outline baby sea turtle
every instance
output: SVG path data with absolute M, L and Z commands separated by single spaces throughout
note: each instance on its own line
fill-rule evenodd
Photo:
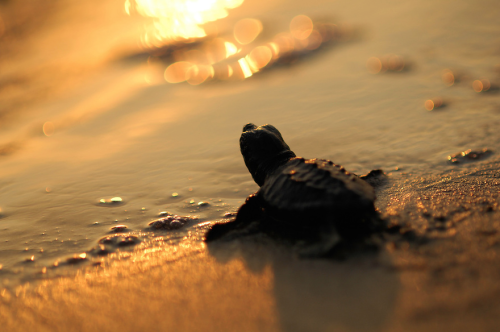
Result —
M 240 141 L 241 150 L 245 163 L 253 178 L 260 188 L 256 193 L 249 196 L 240 208 L 234 221 L 213 225 L 206 235 L 206 242 L 222 238 L 231 238 L 255 232 L 265 232 L 274 236 L 291 240 L 299 244 L 299 253 L 305 256 L 318 256 L 328 253 L 341 242 L 367 238 L 370 235 L 383 229 L 383 224 L 374 207 L 375 195 L 374 188 L 367 182 L 380 178 L 382 171 L 373 171 L 363 178 L 347 171 L 342 167 L 324 159 L 306 159 L 296 156 L 284 141 L 280 132 L 272 125 L 257 126 L 250 123 L 244 126 Z

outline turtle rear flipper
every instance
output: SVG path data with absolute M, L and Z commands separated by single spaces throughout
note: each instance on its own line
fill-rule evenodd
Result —
M 373 170 L 368 173 L 369 174 L 359 176 L 361 179 L 369 183 L 372 187 L 376 188 L 386 183 L 387 181 L 387 174 L 386 176 L 382 169 L 376 169 L 378 170 Z
M 263 216 L 260 197 L 257 193 L 249 196 L 243 205 L 239 209 L 235 220 L 226 223 L 218 224 L 214 224 L 208 231 L 205 237 L 205 241 L 208 242 L 224 238 L 229 239 L 235 238 L 246 235 L 250 235 L 259 232 L 260 228 L 259 226 Z

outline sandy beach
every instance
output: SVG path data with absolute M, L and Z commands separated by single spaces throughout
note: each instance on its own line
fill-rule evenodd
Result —
M 15 292 L 4 292 L 1 305 L 2 321 L 7 330 L 63 331 L 68 330 L 88 331 L 103 328 L 107 330 L 134 331 L 139 329 L 197 331 L 202 326 L 205 330 L 282 331 L 467 331 L 478 328 L 482 331 L 496 331 L 498 324 L 499 233 L 498 160 L 442 176 L 430 176 L 419 180 L 397 179 L 379 193 L 386 214 L 419 228 L 430 240 L 425 245 L 389 244 L 380 253 L 356 255 L 343 261 L 298 259 L 288 247 L 280 246 L 263 237 L 206 246 L 197 240 L 185 239 L 180 246 L 161 246 L 153 250 L 139 250 L 106 266 L 80 270 L 75 277 L 48 280 L 34 286 L 26 285 L 17 288 Z M 192 237 L 205 232 L 202 227 Z
M 491 331 L 499 330 L 500 254 L 500 67 L 500 5 L 493 1 L 423 1 L 416 3 L 352 1 L 251 1 L 222 3 L 208 23 L 200 26 L 208 35 L 194 42 L 164 44 L 146 37 L 155 18 L 142 16 L 138 2 L 118 0 L 44 3 L 0 0 L 0 323 L 2 331 L 135 331 L 139 330 L 224 331 Z M 415 231 L 422 241 L 388 241 L 377 253 L 355 253 L 343 259 L 299 259 L 288 246 L 263 235 L 222 243 L 203 243 L 204 234 L 212 223 L 227 220 L 226 213 L 235 211 L 257 188 L 243 162 L 237 143 L 243 126 L 247 122 L 274 124 L 298 156 L 330 159 L 357 174 L 383 168 L 389 180 L 377 189 L 376 208 L 387 221 Z M 155 230 L 147 225 L 164 211 L 198 217 L 177 230 Z M 251 42 L 242 41 L 234 30 L 241 22 L 258 27 Z M 306 34 L 293 24 L 315 24 Z M 223 44 L 223 55 L 212 51 Z M 180 8 L 184 1 L 170 1 Z

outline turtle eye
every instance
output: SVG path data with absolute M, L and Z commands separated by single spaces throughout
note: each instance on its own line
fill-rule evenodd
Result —
M 243 132 L 250 131 L 250 130 L 254 130 L 258 127 L 256 125 L 252 123 L 250 123 L 246 124 L 243 128 Z

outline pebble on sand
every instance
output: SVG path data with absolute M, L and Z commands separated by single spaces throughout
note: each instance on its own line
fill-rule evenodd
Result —
M 171 215 L 174 215 L 168 211 L 161 211 L 158 215 L 159 217 L 163 217 Z
M 425 101 L 424 106 L 428 111 L 431 111 L 436 109 L 441 108 L 445 106 L 445 104 L 442 99 L 443 98 L 434 98 Z
M 112 231 L 117 232 L 123 232 L 127 230 L 128 226 L 124 225 L 120 224 L 122 225 L 117 225 L 110 228 Z
M 446 69 L 443 71 L 442 78 L 443 83 L 447 86 L 451 86 L 454 85 L 455 81 L 455 75 L 451 70 L 447 69 Z
M 136 244 L 142 241 L 138 237 L 134 235 L 115 234 L 113 235 L 107 236 L 100 239 L 98 242 L 99 245 L 122 246 Z M 99 250 L 103 250 L 100 246 L 97 252 L 99 255 Z
M 99 200 L 99 205 L 108 206 L 112 206 L 119 205 L 124 203 L 122 198 L 120 197 L 115 197 L 108 199 L 104 199 L 104 198 Z
M 171 216 L 172 215 L 152 221 L 148 224 L 151 227 L 155 229 L 162 229 L 171 230 L 180 228 L 185 225 L 188 221 L 197 220 L 198 220 L 198 216 L 176 216 L 178 215 Z
M 465 163 L 482 159 L 487 157 L 491 155 L 492 151 L 486 148 L 483 149 L 479 151 L 473 151 L 469 149 L 465 151 L 456 153 L 449 156 L 448 155 L 448 159 L 449 163 L 454 164 Z
M 75 255 L 72 257 L 66 259 L 66 263 L 69 264 L 77 264 L 82 262 L 86 260 L 87 254 L 85 253 L 81 253 L 83 254 Z
M 483 92 L 489 91 L 491 88 L 492 87 L 490 81 L 487 79 L 482 79 L 478 80 L 474 80 L 472 84 L 472 87 L 474 91 L 478 93 Z
M 30 257 L 25 259 L 26 264 L 27 263 L 31 263 L 35 261 L 35 257 L 33 256 Z
M 407 61 L 401 56 L 394 54 L 387 54 L 381 57 L 372 57 L 368 59 L 366 64 L 367 68 L 370 73 L 375 74 L 386 72 L 400 72 L 404 70 L 404 69 L 408 67 Z

